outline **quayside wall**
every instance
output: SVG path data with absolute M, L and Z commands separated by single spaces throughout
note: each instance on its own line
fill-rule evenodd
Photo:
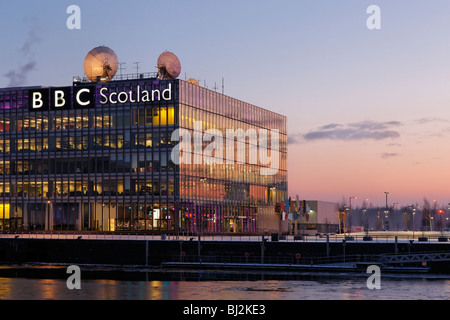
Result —
M 192 261 L 196 260 L 224 262 L 249 262 L 280 263 L 308 263 L 313 260 L 327 257 L 331 259 L 338 257 L 346 256 L 348 261 L 354 255 L 372 255 L 401 253 L 437 252 L 450 251 L 450 243 L 414 243 L 400 242 L 396 244 L 392 242 L 357 242 L 347 241 L 345 244 L 341 242 L 326 242 L 240 241 L 210 241 L 146 240 L 97 240 L 75 239 L 19 239 L 9 238 L 0 240 L 0 264 L 50 263 L 61 264 L 80 264 L 159 267 L 162 262 L 181 261 Z

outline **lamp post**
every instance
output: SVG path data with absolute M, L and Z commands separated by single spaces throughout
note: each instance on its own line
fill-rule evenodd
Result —
M 350 222 L 351 210 L 351 200 L 354 199 L 356 200 L 358 198 L 355 196 L 350 196 L 349 199 L 349 222 Z M 350 224 L 350 229 L 351 227 L 351 223 L 348 224 Z
M 365 220 L 365 214 L 367 210 L 368 209 L 363 209 L 362 221 L 363 227 L 365 231 L 368 231 L 368 226 Z
M 344 206 L 344 213 L 343 226 L 344 230 L 343 228 L 344 234 L 346 234 L 346 223 L 347 215 L 348 207 L 346 206 Z
M 395 219 L 395 206 L 399 204 L 397 203 L 393 203 L 392 207 L 392 211 L 393 215 L 392 219 Z M 396 222 L 395 220 L 395 224 L 397 227 L 395 228 L 398 228 L 397 220 Z M 391 221 L 392 223 L 392 220 Z
M 404 231 L 408 231 L 408 219 L 407 210 L 405 207 L 403 210 L 404 226 Z
M 449 222 L 449 218 L 447 215 L 446 219 L 446 228 L 449 227 L 449 223 L 448 220 Z M 450 203 L 448 203 L 448 209 L 447 207 L 448 213 L 446 214 L 449 215 L 450 213 Z
M 388 212 L 388 196 L 389 192 L 384 192 L 386 195 L 386 207 L 385 211 L 384 224 L 384 228 L 386 232 L 386 224 Z
M 436 223 L 438 223 L 438 227 L 440 227 L 442 233 L 444 226 L 443 218 L 444 210 L 440 209 L 438 211 L 439 219 L 440 220 Z
M 430 212 L 430 232 L 434 230 L 432 230 L 432 226 L 434 218 L 434 217 L 436 214 L 436 205 L 437 201 L 435 200 L 433 200 L 434 205 L 433 210 L 433 216 Z
M 47 202 L 47 209 L 45 221 L 46 226 L 43 228 L 46 230 L 52 230 L 51 224 L 52 211 L 51 202 L 49 199 Z

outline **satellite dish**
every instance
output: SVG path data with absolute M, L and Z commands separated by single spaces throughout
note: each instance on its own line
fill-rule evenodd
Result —
M 114 51 L 107 47 L 103 46 L 99 46 L 91 50 L 87 55 L 84 61 L 84 72 L 88 79 L 94 82 L 103 82 L 112 80 L 116 73 L 118 69 L 118 59 Z
M 199 85 L 198 81 L 192 78 L 189 78 L 186 82 L 193 84 L 198 86 Z
M 157 61 L 158 73 L 157 77 L 160 79 L 176 79 L 179 75 L 181 71 L 181 64 L 177 56 L 170 52 L 166 51 L 160 55 Z

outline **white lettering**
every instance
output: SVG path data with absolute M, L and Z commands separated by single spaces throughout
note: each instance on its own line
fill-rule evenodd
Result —
M 82 93 L 86 92 L 88 93 L 90 92 L 89 89 L 85 88 L 86 89 L 81 89 L 76 95 L 76 100 L 79 105 L 84 106 L 89 105 L 90 101 L 84 102 L 86 101 L 81 101 L 80 97 Z
M 142 102 L 148 102 L 152 101 L 150 99 L 150 92 L 147 91 L 149 90 L 145 90 L 143 91 L 142 92 Z
M 377 30 L 381 29 L 381 10 L 379 6 L 375 5 L 372 5 L 367 8 L 367 12 L 368 14 L 373 13 L 367 20 L 366 24 L 368 29 L 371 30 L 377 29 Z
M 207 164 L 211 165 L 218 164 L 256 164 L 261 165 L 260 174 L 265 176 L 274 175 L 279 171 L 280 155 L 279 131 L 275 129 L 270 130 L 270 143 L 268 140 L 268 129 L 259 129 L 259 140 L 256 130 L 252 129 L 245 131 L 241 129 L 227 129 L 226 139 L 224 138 L 222 132 L 216 129 L 209 129 L 203 134 L 203 121 L 194 121 L 193 136 L 191 141 L 191 135 L 189 131 L 183 131 L 175 130 L 171 137 L 172 141 L 179 141 L 181 133 L 183 137 L 182 143 L 180 143 L 173 148 L 171 156 L 175 164 Z M 183 156 L 179 157 L 182 150 Z M 224 143 L 227 144 L 224 150 Z M 226 157 L 223 151 L 226 150 Z
M 100 103 L 102 104 L 106 104 L 108 101 L 108 97 L 103 93 L 106 89 L 107 92 L 108 88 L 104 87 L 106 88 L 102 88 L 100 91 L 100 94 L 104 100 L 101 100 Z
M 73 274 L 67 279 L 66 284 L 68 289 L 70 290 L 77 289 L 81 289 L 81 271 L 79 267 L 80 266 L 72 265 L 68 267 L 66 272 L 69 274 Z
M 144 90 L 142 94 L 143 95 L 142 100 L 142 102 L 148 102 L 152 101 L 150 99 L 150 94 L 148 90 Z
M 34 109 L 38 109 L 42 107 L 43 106 L 42 95 L 40 92 L 33 92 L 32 107 Z M 38 104 L 35 103 L 38 102 Z
M 115 92 L 113 92 L 110 94 L 110 98 L 109 99 L 111 104 L 117 104 L 117 100 L 113 100 L 113 96 L 117 96 L 117 93 Z
M 118 95 L 118 102 L 123 104 L 127 102 L 128 100 L 128 94 L 125 92 L 120 92 Z M 120 97 L 125 96 L 125 98 L 123 99 Z
M 277 173 L 279 169 L 279 156 L 280 158 L 279 149 L 279 130 L 277 129 L 271 130 L 270 135 L 270 147 L 269 149 L 267 135 L 268 131 L 265 129 L 259 129 L 259 157 L 261 164 L 266 165 L 270 165 L 270 167 L 266 167 L 260 168 L 260 175 L 273 175 Z M 270 157 L 268 154 L 270 148 Z
M 136 97 L 138 104 L 140 101 L 140 93 L 141 95 L 140 91 L 141 89 L 139 84 L 137 87 L 137 92 Z M 135 102 L 133 101 L 132 101 L 130 102 Z
M 182 163 L 183 164 L 191 164 L 192 151 L 191 136 L 189 130 L 181 128 L 174 130 L 171 136 L 171 141 L 180 141 L 180 136 L 182 139 L 181 143 L 179 143 L 172 149 L 171 154 L 171 158 L 174 164 L 178 165 Z
M 220 165 L 223 164 L 223 136 L 220 130 L 216 129 L 208 129 L 204 135 L 204 139 L 205 143 L 208 139 L 209 141 L 214 140 L 207 146 L 205 148 L 203 154 L 205 164 L 216 164 Z
M 218 307 L 196 307 L 191 304 L 190 307 L 184 307 L 183 312 L 184 315 L 208 315 L 212 318 L 214 318 L 216 313 L 218 309 Z
M 131 89 L 129 92 L 129 98 L 131 103 L 137 102 L 135 101 L 137 100 L 133 100 L 133 98 L 131 97 L 133 97 L 132 93 L 133 93 Z M 139 85 L 137 90 L 138 90 L 139 93 Z
M 167 89 L 163 90 L 162 92 L 158 89 L 151 90 L 151 92 L 148 90 L 142 90 L 141 86 L 137 86 L 135 91 L 131 90 L 127 91 L 113 92 L 109 93 L 109 88 L 105 87 L 100 90 L 100 94 L 101 98 L 100 103 L 105 104 L 109 103 L 114 104 L 120 103 L 123 104 L 128 102 L 132 103 L 160 101 L 161 98 L 167 101 L 172 100 L 172 86 L 173 85 L 169 84 Z
M 202 121 L 195 121 L 194 124 L 193 143 L 194 141 L 194 164 L 202 164 L 203 162 L 202 156 L 203 154 L 203 130 Z
M 54 93 L 55 97 L 54 98 L 54 107 L 57 108 L 63 107 L 66 103 L 66 100 L 64 98 L 64 92 L 60 90 L 56 90 Z
M 367 283 L 367 288 L 371 290 L 376 289 L 378 290 L 381 289 L 381 274 L 380 267 L 376 265 L 370 265 L 367 269 L 366 273 L 370 273 L 372 274 L 367 280 L 366 285 Z
M 160 94 L 161 95 L 159 90 L 157 88 L 156 90 L 152 90 L 152 101 L 155 101 L 155 93 L 159 94 L 158 95 L 157 101 L 158 100 L 159 102 L 160 98 Z
M 75 5 L 69 5 L 71 6 L 67 7 L 66 13 L 68 14 L 72 14 L 73 15 L 69 16 L 66 22 L 66 25 L 69 30 L 80 29 L 81 29 L 81 10 L 79 6 Z
M 171 100 L 171 84 L 170 82 L 168 88 L 163 91 L 162 96 L 164 100 L 169 101 Z M 166 93 L 168 93 L 168 95 L 166 98 Z
M 257 134 L 255 129 L 249 129 L 245 131 L 242 129 L 227 129 L 226 132 L 227 143 L 226 156 L 226 164 L 233 164 L 235 160 L 242 163 L 245 163 L 246 155 L 245 156 L 246 146 L 246 138 L 248 138 L 248 144 L 249 150 L 248 155 L 249 159 L 248 163 L 253 164 L 257 164 Z M 235 150 L 235 138 L 237 147 Z M 235 158 L 235 154 L 237 155 Z

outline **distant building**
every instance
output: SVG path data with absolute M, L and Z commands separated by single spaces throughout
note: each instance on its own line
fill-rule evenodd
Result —
M 297 221 L 298 222 L 292 221 L 289 227 L 290 233 L 299 234 L 305 233 L 309 234 L 322 233 L 336 233 L 339 228 L 339 203 L 314 200 L 307 200 L 306 204 L 310 211 L 306 215 L 300 214 Z

